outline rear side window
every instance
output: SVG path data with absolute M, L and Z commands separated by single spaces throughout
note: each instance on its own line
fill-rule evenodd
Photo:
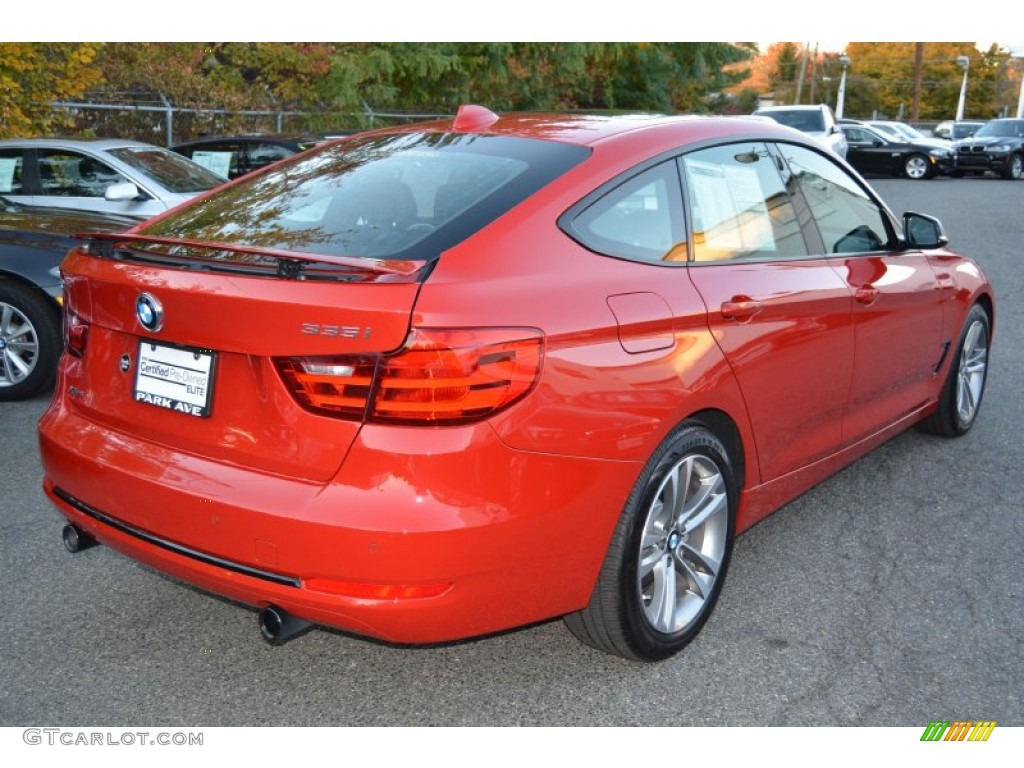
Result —
M 731 260 L 771 260 L 801 258 L 809 254 L 791 201 L 772 157 L 763 143 L 746 143 L 716 147 L 691 153 L 682 159 L 692 222 L 692 246 L 695 262 Z
M 889 249 L 891 239 L 883 212 L 856 181 L 843 169 L 826 157 L 804 147 L 780 144 L 779 148 L 786 160 L 808 205 L 825 245 L 826 254 L 838 254 L 871 252 Z
M 587 157 L 587 148 L 539 140 L 466 134 L 409 133 L 359 137 L 326 145 L 314 154 L 289 159 L 261 174 L 241 181 L 218 195 L 156 222 L 142 231 L 148 235 L 211 242 L 242 243 L 281 250 L 390 259 L 430 259 L 476 231 Z
M 570 226 L 572 235 L 585 246 L 599 253 L 617 257 L 650 262 L 671 261 L 686 261 L 685 237 L 682 223 L 678 171 L 673 161 L 668 161 L 642 172 L 612 190 L 590 205 L 573 219 Z
M 23 194 L 23 157 L 21 149 L 2 149 L 0 153 L 0 194 L 9 194 L 18 195 Z

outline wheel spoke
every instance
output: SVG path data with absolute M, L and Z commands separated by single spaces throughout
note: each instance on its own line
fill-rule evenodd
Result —
M 681 522 L 680 529 L 685 533 L 689 534 L 699 529 L 712 517 L 727 508 L 724 490 L 724 484 L 720 475 L 716 475 L 712 482 L 708 483 L 706 488 L 702 488 L 700 496 L 700 503 L 694 506 L 690 514 Z
M 0 336 L 6 336 L 10 334 L 10 324 L 13 313 L 12 309 L 9 305 L 4 304 L 0 313 Z
M 713 581 L 717 576 L 721 563 L 720 561 L 706 554 L 684 542 L 680 546 L 677 556 L 680 563 L 690 571 L 689 562 L 692 562 L 696 567 Z
M 664 555 L 664 548 L 656 543 L 644 548 L 641 552 L 640 561 L 638 565 L 638 576 L 642 581 L 652 572 Z
M 657 629 L 664 632 L 671 631 L 676 607 L 676 572 L 670 556 L 666 555 L 659 560 L 653 571 L 653 579 L 651 599 L 650 604 L 646 610 L 653 626 Z
M 30 373 L 31 367 L 27 365 L 18 357 L 9 350 L 5 349 L 4 354 L 5 366 L 9 372 L 11 381 L 16 382 L 21 380 Z
M 677 557 L 676 562 L 686 580 L 692 589 L 689 591 L 701 600 L 705 600 L 714 581 L 713 577 L 709 579 L 706 575 L 700 573 L 693 568 L 683 559 Z
M 687 457 L 672 471 L 666 479 L 664 498 L 664 508 L 668 514 L 666 522 L 678 520 L 687 501 L 686 496 L 692 480 L 693 472 L 693 457 Z

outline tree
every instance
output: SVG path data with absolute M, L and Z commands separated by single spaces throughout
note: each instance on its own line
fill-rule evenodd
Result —
M 54 112 L 50 106 L 51 101 L 76 99 L 101 80 L 102 74 L 95 62 L 100 43 L 0 43 L 0 137 L 22 137 L 53 133 L 71 124 L 72 118 L 67 112 Z

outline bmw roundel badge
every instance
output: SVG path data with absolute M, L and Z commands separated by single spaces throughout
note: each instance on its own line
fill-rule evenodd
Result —
M 151 295 L 147 293 L 143 293 L 138 296 L 135 304 L 137 317 L 141 325 L 147 330 L 151 332 L 157 332 L 162 328 L 163 322 L 163 308 L 159 301 Z

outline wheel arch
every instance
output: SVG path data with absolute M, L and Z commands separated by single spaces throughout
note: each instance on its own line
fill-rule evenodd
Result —
M 730 461 L 734 462 L 735 481 L 739 489 L 746 487 L 746 453 L 740 431 L 734 420 L 725 411 L 709 408 L 692 414 L 683 421 L 700 423 L 719 438 L 728 450 Z
M 6 282 L 11 283 L 29 290 L 38 296 L 46 300 L 52 307 L 55 312 L 61 313 L 61 306 L 49 293 L 33 281 L 18 273 L 0 269 L 0 285 Z
M 980 293 L 976 298 L 975 303 L 981 306 L 985 311 L 988 316 L 990 327 L 990 337 L 994 335 L 995 323 L 995 315 L 994 317 L 995 308 L 993 298 L 987 293 Z

